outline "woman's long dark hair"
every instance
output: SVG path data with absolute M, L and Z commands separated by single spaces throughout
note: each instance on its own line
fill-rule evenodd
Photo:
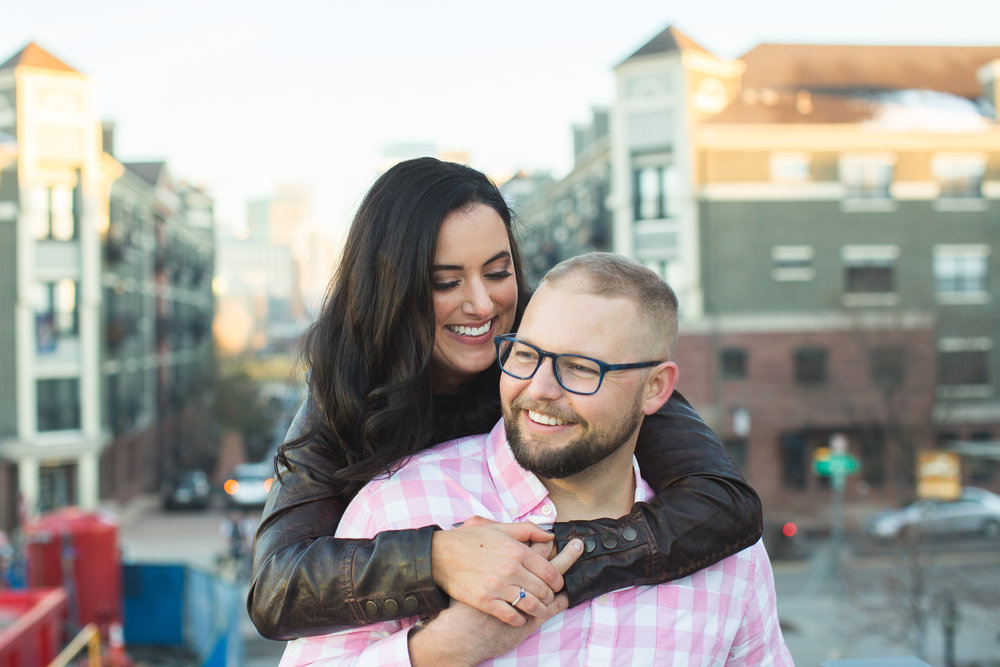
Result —
M 496 186 L 482 173 L 469 167 L 425 157 L 399 163 L 377 179 L 363 200 L 352 223 L 339 267 L 330 283 L 322 311 L 305 335 L 303 357 L 310 371 L 309 390 L 316 407 L 308 433 L 281 445 L 277 460 L 290 469 L 290 451 L 313 439 L 328 451 L 330 459 L 329 477 L 351 495 L 361 486 L 427 446 L 446 439 L 489 430 L 500 415 L 497 386 L 499 375 L 495 365 L 479 376 L 456 397 L 447 397 L 436 414 L 430 368 L 435 332 L 431 277 L 439 227 L 450 213 L 476 203 L 495 209 L 507 228 L 518 288 L 518 320 L 527 298 L 520 257 L 512 230 L 512 214 Z

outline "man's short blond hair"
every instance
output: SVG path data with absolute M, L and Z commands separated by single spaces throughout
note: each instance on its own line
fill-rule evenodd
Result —
M 548 283 L 564 286 L 570 285 L 580 291 L 609 298 L 622 297 L 629 299 L 637 305 L 641 316 L 645 322 L 647 331 L 640 333 L 651 338 L 649 342 L 655 346 L 657 341 L 666 344 L 663 348 L 668 358 L 672 357 L 678 329 L 678 301 L 673 289 L 653 271 L 639 263 L 621 255 L 604 252 L 590 252 L 564 260 L 549 270 L 539 283 L 539 287 Z

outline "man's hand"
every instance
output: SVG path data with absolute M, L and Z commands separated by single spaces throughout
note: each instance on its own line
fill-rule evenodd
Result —
M 564 593 L 556 594 L 546 605 L 536 600 L 540 608 L 529 617 L 518 612 L 524 601 L 515 608 L 507 602 L 507 606 L 523 620 L 519 627 L 499 620 L 493 615 L 485 613 L 453 598 L 451 605 L 422 629 L 411 634 L 409 644 L 411 662 L 416 667 L 444 667 L 476 665 L 487 659 L 505 654 L 515 648 L 540 627 L 543 622 L 568 607 L 568 596 Z M 561 575 L 575 562 L 582 552 L 582 541 L 573 539 L 563 551 L 553 557 L 550 562 Z
M 546 607 L 554 600 L 554 592 L 563 588 L 562 572 L 549 560 L 554 550 L 554 535 L 530 523 L 498 523 L 475 515 L 455 529 L 435 532 L 432 543 L 432 572 L 435 583 L 452 598 L 516 627 L 524 625 L 527 616 L 551 616 Z M 527 594 L 516 610 L 510 605 L 522 587 Z

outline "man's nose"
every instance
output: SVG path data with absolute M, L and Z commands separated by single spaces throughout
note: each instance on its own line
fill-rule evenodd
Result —
M 562 396 L 563 390 L 559 384 L 555 374 L 555 360 L 548 358 L 542 360 L 542 363 L 530 380 L 530 384 L 528 389 L 530 394 L 533 398 L 555 400 Z

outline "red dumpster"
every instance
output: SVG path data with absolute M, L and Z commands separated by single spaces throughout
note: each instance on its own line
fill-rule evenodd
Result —
M 67 640 L 64 632 L 67 601 L 65 590 L 61 588 L 8 590 L 0 591 L 0 667 L 35 667 L 48 664 L 59 652 Z
M 92 622 L 98 625 L 103 637 L 108 637 L 109 624 L 122 620 L 122 573 L 118 540 L 118 524 L 115 518 L 107 514 L 89 513 L 70 507 L 43 515 L 26 526 L 28 587 L 64 587 L 68 600 L 68 618 L 75 630 Z

